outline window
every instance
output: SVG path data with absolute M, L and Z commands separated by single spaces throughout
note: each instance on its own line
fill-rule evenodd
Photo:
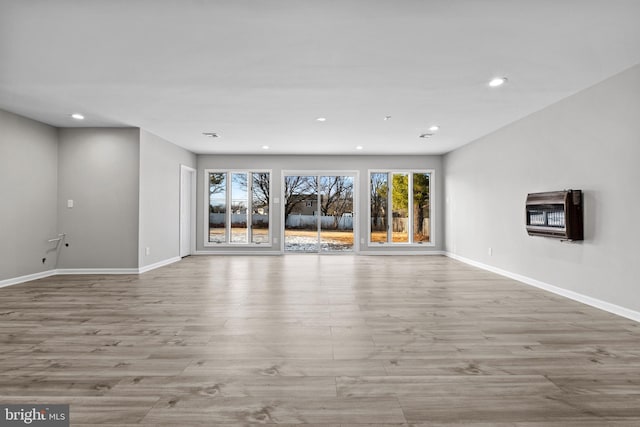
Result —
M 270 172 L 264 171 L 230 171 L 204 170 L 208 189 L 208 232 L 205 238 L 205 245 L 210 246 L 217 244 L 261 244 L 270 243 Z
M 369 243 L 387 244 L 391 245 L 400 244 L 432 244 L 431 233 L 431 184 L 433 171 L 377 171 L 369 173 Z

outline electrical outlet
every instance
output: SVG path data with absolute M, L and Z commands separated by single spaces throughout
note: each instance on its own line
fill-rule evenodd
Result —
M 42 264 L 45 264 L 46 260 L 46 258 L 42 258 Z
M 490 246 L 488 249 L 488 255 L 491 256 L 492 256 L 492 249 Z
M 151 251 L 150 252 L 150 247 L 145 247 L 145 255 L 148 256 L 150 255 Z

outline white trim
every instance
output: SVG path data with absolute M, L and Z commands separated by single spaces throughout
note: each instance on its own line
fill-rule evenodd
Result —
M 175 257 L 163 260 L 149 265 L 138 268 L 138 273 L 140 274 L 162 267 L 179 261 L 183 258 L 179 257 Z
M 178 252 L 181 257 L 192 254 L 195 250 L 196 246 L 196 226 L 197 218 L 196 220 L 197 180 L 197 172 L 194 168 L 180 163 L 179 192 L 179 229 Z M 183 220 L 182 216 L 183 190 L 183 184 L 182 180 L 183 176 L 183 172 L 187 172 L 191 181 L 190 186 L 191 189 L 189 214 L 190 226 L 189 235 L 190 233 L 190 243 L 189 254 L 184 255 L 182 252 L 182 224 Z
M 366 256 L 372 255 L 393 256 L 413 256 L 438 255 L 442 256 L 447 255 L 445 251 L 438 250 L 418 251 L 408 251 L 394 250 L 392 251 L 387 250 L 383 251 L 362 251 L 357 255 Z
M 539 288 L 570 299 L 608 312 L 640 323 L 640 312 L 623 307 L 582 294 L 553 285 L 525 276 L 472 260 L 450 252 L 446 252 L 445 255 L 451 258 L 473 266 L 482 269 L 516 280 L 525 284 Z
M 0 288 L 22 283 L 39 279 L 48 277 L 53 276 L 57 274 L 56 270 L 49 270 L 41 272 L 8 279 L 2 280 L 0 282 Z
M 221 168 L 207 168 L 203 170 L 204 176 L 204 198 L 203 225 L 204 229 L 203 238 L 203 247 L 211 248 L 221 246 L 225 246 L 232 247 L 238 245 L 249 248 L 272 245 L 273 235 L 273 219 L 272 215 L 273 207 L 273 169 L 253 168 L 227 169 Z M 248 174 L 259 173 L 269 173 L 269 199 L 268 214 L 269 220 L 268 239 L 268 243 L 256 243 L 252 242 L 240 243 L 236 243 L 230 242 L 230 219 L 231 211 L 230 207 L 231 187 L 231 173 L 244 173 Z M 225 242 L 220 243 L 209 241 L 209 216 L 210 198 L 209 173 L 226 173 L 226 182 L 225 197 L 227 201 L 226 215 L 228 215 L 225 227 Z M 253 182 L 248 180 L 248 193 L 249 201 L 251 201 L 250 193 Z M 251 216 L 248 212 L 248 220 Z M 197 253 L 194 248 L 194 254 Z M 248 230 L 248 236 L 250 235 Z
M 353 230 L 354 244 L 351 251 L 336 251 L 336 254 L 341 254 L 345 255 L 352 254 L 357 254 L 361 251 L 360 242 L 360 180 L 360 170 L 320 170 L 316 169 L 306 170 L 291 169 L 293 170 L 281 169 L 280 208 L 281 225 L 280 230 L 281 237 L 280 247 L 281 253 L 294 254 L 302 254 L 303 252 L 285 251 L 285 234 L 286 230 L 285 217 L 285 176 L 314 176 L 319 179 L 322 176 L 348 176 L 353 178 L 353 224 L 352 222 Z M 318 241 L 320 241 L 321 225 L 321 219 L 318 214 Z M 319 254 L 323 253 L 318 245 L 318 251 L 307 253 L 314 254 Z M 317 192 L 318 208 L 319 210 L 320 193 Z
M 60 269 L 56 270 L 56 275 L 130 275 L 134 275 L 138 274 L 139 268 L 76 268 L 74 269 Z
M 287 252 L 287 255 L 314 255 L 329 256 L 338 255 L 343 256 L 347 255 L 358 256 L 434 256 L 447 256 L 446 252 L 438 250 L 439 251 L 426 251 L 422 252 L 416 251 L 361 251 L 357 253 L 353 252 Z M 202 256 L 229 255 L 248 255 L 252 256 L 257 255 L 280 256 L 285 254 L 284 252 L 272 251 L 257 252 L 255 251 L 204 251 L 198 250 L 193 255 Z
M 193 255 L 202 256 L 228 255 L 242 256 L 245 255 L 251 256 L 256 255 L 263 255 L 276 256 L 283 255 L 283 253 L 279 251 L 210 251 L 196 250 Z
M 436 246 L 435 242 L 418 243 L 392 242 L 369 242 L 366 244 L 367 248 L 396 248 L 409 247 L 413 248 L 428 247 L 434 247 Z
M 179 261 L 183 258 L 175 257 L 139 268 L 85 268 L 48 270 L 43 272 L 7 279 L 0 281 L 0 288 L 27 282 L 48 277 L 62 275 L 134 275 L 141 274 Z
M 404 246 L 413 247 L 425 246 L 432 247 L 436 247 L 435 234 L 435 226 L 436 222 L 434 206 L 433 202 L 436 198 L 435 169 L 416 169 L 412 168 L 406 169 L 383 169 L 385 168 L 367 169 L 367 229 L 366 246 L 369 248 L 384 246 L 391 247 L 400 247 Z M 392 175 L 397 173 L 402 174 L 406 173 L 409 178 L 408 183 L 410 188 L 413 189 L 413 175 L 417 173 L 424 173 L 429 174 L 429 225 L 430 241 L 425 243 L 406 242 L 371 242 L 371 173 L 387 174 L 389 178 L 393 179 Z M 409 212 L 408 230 L 413 230 L 413 215 L 411 209 Z M 388 208 L 388 223 L 392 224 L 392 211 Z M 392 205 L 392 193 L 388 191 L 388 206 Z M 391 231 L 389 228 L 387 239 L 391 239 Z M 411 191 L 409 194 L 409 201 L 411 201 L 413 196 Z M 413 241 L 412 231 L 408 234 Z
M 271 243 L 242 243 L 238 242 L 230 243 L 223 243 L 205 242 L 204 247 L 209 249 L 220 248 L 252 248 L 271 247 L 275 246 Z

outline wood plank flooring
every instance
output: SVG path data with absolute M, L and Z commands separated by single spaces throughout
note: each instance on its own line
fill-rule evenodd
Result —
M 640 329 L 639 324 L 440 256 L 392 257 L 289 255 L 281 257 L 223 256 L 190 257 L 171 265 L 137 276 L 57 276 L 0 289 L 0 403 L 69 403 L 72 425 L 194 425 L 234 426 L 268 424 L 334 427 L 341 426 L 640 426 Z

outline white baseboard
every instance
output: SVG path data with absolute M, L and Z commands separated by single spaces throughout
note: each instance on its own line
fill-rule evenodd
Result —
M 121 275 L 138 274 L 138 268 L 73 268 L 71 269 L 59 269 L 55 270 L 57 275 Z
M 446 252 L 437 250 L 421 251 L 407 251 L 385 250 L 375 251 L 360 251 L 357 255 L 366 256 L 378 256 L 376 255 L 385 256 L 421 256 L 442 255 L 446 255 Z
M 148 265 L 138 268 L 137 272 L 140 274 L 159 268 L 179 261 L 183 258 L 180 257 L 175 257 L 164 260 Z
M 444 255 L 467 264 L 553 293 L 585 304 L 632 320 L 640 323 L 640 312 L 623 307 L 569 290 L 558 287 L 538 280 L 489 265 L 445 251 L 406 252 L 386 251 L 359 252 L 360 256 L 379 255 Z M 63 269 L 49 270 L 0 281 L 0 288 L 52 276 L 56 275 L 105 274 L 140 274 L 180 261 L 181 257 L 175 257 L 139 268 L 101 268 Z M 196 251 L 194 255 L 281 255 L 281 252 L 222 252 Z
M 279 251 L 250 251 L 252 250 L 246 251 L 225 251 L 227 250 L 215 251 L 197 250 L 192 254 L 197 256 L 210 255 L 222 255 L 226 256 L 228 255 L 241 256 L 245 255 L 246 256 L 264 255 L 271 256 L 278 256 L 283 254 Z
M 344 255 L 373 256 L 377 255 L 384 256 L 391 256 L 395 255 L 400 256 L 410 256 L 439 255 L 446 255 L 446 251 L 400 251 L 386 250 L 384 251 L 370 251 L 348 252 L 324 252 L 320 253 L 316 252 L 290 252 L 290 254 L 301 255 Z M 204 251 L 198 250 L 193 255 L 201 256 L 206 255 L 227 255 L 240 256 L 244 255 L 248 256 L 263 255 L 277 256 L 284 255 L 284 252 L 268 251 L 261 252 L 253 251 Z
M 49 270 L 41 272 L 3 280 L 0 281 L 0 288 L 18 284 L 43 278 L 59 275 L 135 275 L 147 272 L 152 270 L 181 260 L 180 256 L 172 258 L 139 268 L 84 268 L 62 269 Z
M 0 288 L 17 284 L 35 280 L 52 276 L 57 274 L 55 270 L 49 270 L 41 272 L 22 276 L 3 280 L 0 281 Z
M 569 290 L 558 287 L 535 279 L 472 260 L 446 251 L 444 255 L 462 262 L 518 281 L 553 293 L 582 303 L 635 321 L 640 323 L 640 312 L 623 307 Z

